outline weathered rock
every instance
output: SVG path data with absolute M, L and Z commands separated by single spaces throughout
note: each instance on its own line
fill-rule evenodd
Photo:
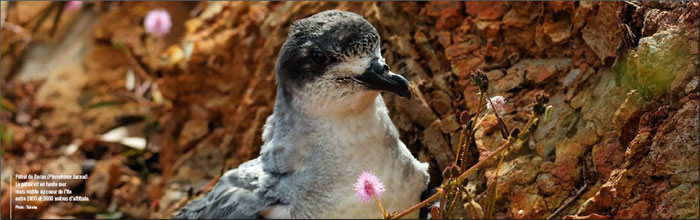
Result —
M 573 31 L 578 31 L 585 25 L 588 18 L 591 15 L 593 7 L 593 2 L 586 1 L 584 2 L 579 2 L 579 7 L 576 8 L 572 19 L 573 27 Z
M 615 70 L 623 75 L 621 82 L 633 88 L 640 88 L 643 95 L 647 99 L 654 98 L 667 91 L 671 85 L 676 84 L 684 79 L 686 75 L 697 69 L 697 61 L 693 61 L 694 54 L 689 48 L 693 46 L 697 47 L 683 31 L 676 28 L 672 28 L 657 33 L 652 36 L 640 39 L 639 46 L 628 55 L 622 58 Z
M 467 55 L 465 58 L 453 60 L 450 62 L 452 70 L 455 74 L 457 74 L 460 79 L 466 79 L 472 71 L 476 69 L 479 65 L 483 63 L 483 59 L 480 57 L 475 56 L 471 55 Z
M 494 81 L 490 81 L 489 89 L 489 93 L 502 93 L 518 87 L 523 83 L 524 83 L 525 71 L 524 69 L 525 65 L 521 65 L 517 66 L 513 66 L 506 71 L 506 75 L 502 78 Z
M 550 161 L 547 161 L 543 162 L 539 169 L 540 172 L 549 173 L 554 169 L 554 163 Z
M 578 165 L 581 157 L 591 146 L 597 142 L 598 138 L 593 127 L 590 124 L 585 126 L 580 126 L 579 131 L 576 135 L 570 139 L 563 140 L 556 145 L 556 159 L 554 163 L 555 167 L 552 171 L 552 175 L 558 178 L 561 182 L 563 190 L 572 189 L 574 181 L 575 181 L 581 176 Z
M 621 146 L 616 135 L 612 134 L 607 134 L 602 140 L 599 144 L 594 145 L 592 152 L 592 156 L 593 162 L 597 171 L 602 179 L 607 180 L 613 170 L 619 167 L 623 163 L 624 159 L 625 146 Z
M 462 93 L 467 109 L 467 110 L 474 111 L 476 110 L 479 100 L 479 92 L 480 92 L 478 87 L 473 85 L 467 85 L 463 92 Z M 463 79 L 463 81 L 468 81 L 472 79 L 470 79 Z
M 622 3 L 620 2 L 614 2 L 616 3 L 604 4 L 600 4 L 597 13 L 594 15 L 589 17 L 586 25 L 582 30 L 582 38 L 586 43 L 596 54 L 602 63 L 611 63 L 608 58 L 613 58 L 617 56 L 616 51 L 618 47 L 622 42 L 623 37 L 622 26 L 621 22 L 617 17 L 620 12 Z
M 414 39 L 415 45 L 422 55 L 427 62 L 429 68 L 434 72 L 442 72 L 441 66 L 441 59 L 438 58 L 437 53 L 430 43 L 428 37 L 424 32 L 419 30 L 413 35 Z M 416 58 L 418 58 L 416 53 Z
M 630 142 L 628 147 L 625 153 L 625 163 L 622 167 L 626 167 L 633 163 L 637 163 L 648 151 L 648 146 L 651 139 L 649 131 L 642 131 Z
M 643 200 L 636 203 L 629 208 L 624 209 L 620 210 L 616 216 L 614 217 L 619 218 L 624 218 L 622 219 L 631 218 L 648 218 L 649 216 L 649 204 L 648 202 Z
M 457 120 L 458 120 L 455 114 L 445 114 L 441 120 L 440 128 L 443 133 L 451 133 L 457 131 L 461 126 Z
M 450 47 L 448 46 L 452 45 L 452 36 L 451 32 L 445 31 L 438 31 L 437 34 L 438 38 L 438 42 L 445 48 Z
M 510 197 L 514 200 L 526 199 L 528 198 L 520 198 L 516 195 L 519 193 L 524 193 L 519 196 L 531 198 L 534 196 L 539 197 L 537 194 L 537 187 L 529 184 L 534 182 L 537 173 L 537 169 L 520 169 L 520 167 L 539 167 L 543 161 L 539 158 L 528 155 L 524 155 L 516 158 L 510 161 L 504 161 L 498 172 L 497 197 L 500 201 L 506 195 L 514 193 L 516 197 Z M 491 167 L 486 169 L 485 174 L 489 187 L 493 184 L 493 179 L 496 170 L 496 166 Z M 511 204 L 517 207 L 521 207 L 519 202 L 526 202 L 524 201 L 513 201 L 517 204 Z M 522 186 L 527 186 L 526 189 L 522 189 Z
M 488 155 L 496 149 L 505 142 L 498 131 L 498 125 L 496 117 L 494 114 L 488 114 L 483 120 L 480 127 L 476 131 L 474 136 L 476 145 L 478 150 L 480 154 L 480 158 L 483 158 Z M 497 163 L 497 161 L 493 159 L 486 163 L 487 167 Z
M 442 91 L 438 90 L 434 90 L 432 93 L 432 98 L 430 102 L 432 107 L 436 110 L 437 113 L 441 115 L 445 115 L 447 113 L 452 113 L 451 99 L 449 95 L 446 93 Z
M 521 156 L 513 160 L 515 164 L 512 173 L 508 179 L 520 185 L 527 185 L 533 182 L 537 176 L 539 169 L 517 169 L 520 167 L 524 167 L 539 168 L 542 163 L 542 158 L 536 156 L 530 157 L 525 156 Z
M 439 2 L 430 2 L 425 5 L 427 15 L 433 17 L 439 17 L 445 14 L 458 14 L 462 11 L 463 3 L 461 2 L 453 1 L 449 1 L 441 2 L 437 1 Z
M 476 28 L 482 35 L 486 37 L 487 42 L 493 42 L 499 39 L 502 22 L 498 21 L 483 21 L 479 20 L 477 21 L 476 22 Z
M 415 122 L 424 127 L 428 127 L 438 118 L 437 116 L 426 103 L 422 101 L 417 98 L 413 98 L 409 100 L 402 99 L 398 99 L 398 109 L 405 114 L 411 119 L 411 121 Z
M 51 161 L 43 166 L 42 174 L 46 175 L 50 174 L 55 175 L 81 175 L 82 171 L 80 163 L 76 160 L 65 156 L 63 156 Z M 68 179 L 64 180 L 59 181 L 66 183 L 66 187 L 62 188 L 68 189 L 72 189 L 77 186 L 84 182 L 84 180 L 76 179 Z
M 504 16 L 502 20 L 503 23 L 508 27 L 519 27 L 517 28 L 523 27 L 531 22 L 531 21 L 530 17 L 518 13 L 516 9 L 510 9 Z
M 615 123 L 617 130 L 617 134 L 621 137 L 623 131 L 631 129 L 636 128 L 636 126 L 631 126 L 626 123 L 639 111 L 642 106 L 643 102 L 643 97 L 635 90 L 631 90 L 627 95 L 624 101 L 615 113 L 613 119 L 613 123 Z M 629 123 L 635 123 L 633 120 Z
M 487 20 L 495 20 L 500 18 L 504 13 L 504 6 L 503 2 L 466 2 L 466 11 L 468 15 L 474 16 L 478 19 Z
M 474 38 L 477 37 L 473 32 L 472 24 L 469 21 L 469 19 L 465 19 L 461 25 L 459 27 L 452 31 L 453 43 L 458 43 L 466 41 L 470 39 L 470 38 Z
M 698 100 L 692 100 L 685 103 L 681 109 L 667 122 L 660 126 L 659 129 L 649 150 L 648 160 L 653 164 L 654 175 L 670 176 L 672 185 L 684 183 L 698 182 L 699 178 L 698 167 L 700 165 L 698 159 L 699 154 L 697 145 L 700 138 L 697 132 L 699 128 L 698 125 L 700 122 L 698 118 Z
M 576 92 L 575 90 L 576 90 L 579 84 L 580 83 L 586 80 L 592 74 L 594 70 L 591 68 L 586 67 L 582 68 L 572 68 L 566 76 L 560 79 L 561 84 L 562 83 L 563 87 L 568 89 L 570 92 L 567 93 L 568 98 L 566 99 L 570 100 Z
M 699 212 L 697 208 L 700 203 L 698 196 L 697 196 L 700 191 L 697 182 L 694 184 L 686 183 L 678 186 L 667 192 L 660 195 L 658 206 L 653 211 L 652 218 L 664 218 L 668 219 L 673 218 L 694 218 L 698 216 Z M 635 217 L 639 217 L 635 215 L 630 215 Z
M 691 24 L 697 21 L 698 14 L 692 12 L 696 12 L 699 6 L 697 3 L 683 5 L 681 8 L 679 5 L 655 6 L 651 4 L 645 5 L 647 10 L 644 12 L 643 25 L 641 32 L 642 37 L 651 36 L 657 32 L 662 31 L 674 26 L 686 23 Z
M 448 60 L 452 60 L 460 58 L 462 58 L 468 54 L 480 47 L 479 39 L 474 35 L 470 35 L 464 42 L 451 45 L 445 49 L 445 56 Z
M 517 45 L 517 48 L 523 52 L 529 55 L 533 55 L 537 52 L 536 39 L 535 40 L 536 34 L 536 29 L 532 28 L 522 28 L 505 26 L 502 31 L 504 36 L 505 43 L 512 45 Z
M 618 86 L 617 85 L 618 82 L 610 71 L 604 71 L 595 86 L 590 88 L 582 93 L 581 108 L 583 115 L 582 119 L 589 121 L 593 121 L 596 127 L 596 132 L 600 135 L 605 135 L 606 132 L 611 131 L 615 124 L 611 123 L 614 113 L 618 109 L 624 98 L 626 91 Z
M 451 84 L 454 80 L 454 74 L 453 74 L 449 72 L 448 73 L 442 74 L 434 74 L 432 78 L 434 80 L 432 81 L 434 88 L 434 90 L 439 90 L 450 96 L 452 96 L 453 92 L 451 91 L 452 86 Z
M 684 90 L 686 94 L 690 94 L 691 92 L 696 91 L 697 93 L 698 87 L 698 83 L 700 80 L 700 78 L 696 77 L 694 77 L 691 81 L 687 83 L 684 89 Z
M 487 77 L 490 81 L 493 81 L 501 79 L 505 74 L 502 70 L 498 69 L 494 70 L 492 70 L 485 73 Z
M 553 12 L 569 12 L 569 13 L 573 12 L 573 11 L 575 7 L 575 2 L 559 1 L 554 1 L 550 2 L 547 2 L 547 5 L 555 11 Z
M 443 30 L 441 31 L 451 30 L 460 25 L 464 19 L 464 17 L 460 14 L 447 13 L 440 16 L 440 17 L 436 22 L 436 26 L 435 26 L 437 30 Z
M 387 40 L 392 42 L 392 46 L 396 53 L 396 54 L 400 55 L 404 57 L 411 57 L 414 55 L 415 49 L 411 42 L 412 38 L 413 37 L 409 34 L 403 34 L 399 35 L 394 35 L 388 38 Z
M 610 219 L 611 217 L 609 216 L 597 214 L 592 214 L 583 216 L 575 215 L 568 215 L 563 217 L 563 219 Z
M 543 28 L 543 32 L 551 39 L 552 43 L 556 44 L 564 41 L 568 39 L 571 35 L 572 24 L 567 20 L 561 20 L 563 21 L 551 22 L 546 22 L 542 24 Z
M 436 160 L 441 170 L 445 167 L 449 166 L 453 161 L 455 157 L 455 153 L 451 150 L 450 146 L 440 131 L 440 123 L 437 119 L 428 127 L 423 131 L 423 137 L 424 143 L 427 147 L 428 150 Z
M 555 193 L 560 192 L 560 186 L 555 182 L 557 182 L 551 174 L 547 173 L 541 173 L 537 178 L 536 182 L 538 187 L 540 191 L 546 195 L 551 195 Z
M 529 187 L 515 191 L 511 197 L 510 207 L 508 209 L 508 216 L 516 217 L 521 218 L 542 218 L 547 217 L 542 215 L 545 209 L 546 205 L 543 198 L 537 192 L 537 188 L 533 185 L 529 186 Z
M 698 152 L 694 145 L 686 142 L 697 142 L 698 134 L 690 132 L 698 129 L 697 100 L 686 102 L 681 110 L 669 119 L 665 119 L 663 111 L 649 112 L 642 117 L 640 124 L 640 134 L 630 143 L 626 153 L 625 165 L 613 170 L 608 180 L 600 189 L 586 209 L 581 209 L 579 213 L 598 211 L 611 207 L 619 207 L 619 209 L 613 209 L 611 213 L 620 218 L 641 218 L 645 217 L 658 218 L 667 218 L 685 216 L 698 216 L 698 209 L 682 208 L 670 211 L 668 207 L 695 207 L 698 202 L 698 197 L 677 194 L 672 188 L 697 192 L 697 188 L 688 188 L 688 183 L 698 183 L 697 165 Z M 675 126 L 673 132 L 667 134 L 663 132 L 671 125 Z M 648 182 L 642 187 L 637 187 L 637 181 Z M 677 132 L 682 132 L 688 131 L 682 139 Z M 656 131 L 654 141 L 648 136 Z M 665 144 L 665 149 L 655 148 L 661 144 Z M 673 163 L 663 158 L 675 158 Z M 685 118 L 684 122 L 676 121 L 680 117 Z M 594 160 L 598 157 L 594 151 Z M 663 123 L 659 127 L 657 123 Z M 648 210 L 654 210 L 651 214 Z M 654 128 L 658 126 L 658 131 Z
M 565 104 L 564 95 L 560 94 L 556 94 L 550 97 L 549 104 L 553 106 L 550 120 L 546 121 L 540 121 L 537 129 L 535 132 L 533 139 L 537 141 L 535 148 L 537 155 L 543 158 L 549 158 L 555 148 L 555 144 L 566 138 L 569 128 L 573 127 L 580 120 L 581 115 L 575 112 L 576 111 Z M 521 103 L 517 105 L 530 105 L 536 100 L 531 96 L 535 94 L 530 94 L 529 103 Z M 522 108 L 518 111 L 526 111 L 529 109 Z
M 552 76 L 557 73 L 569 71 L 568 70 L 571 64 L 571 59 L 567 58 L 552 58 L 550 59 L 528 59 L 522 60 L 518 63 L 514 65 L 508 70 L 509 74 L 517 71 L 519 75 L 525 76 L 525 79 L 536 84 L 540 84 L 544 82 Z
M 430 77 L 424 68 L 424 67 L 419 64 L 416 60 L 409 58 L 399 61 L 398 66 L 401 66 L 400 71 L 396 72 L 404 76 L 412 82 L 416 82 L 418 83 L 422 82 L 427 81 Z
M 86 182 L 86 194 L 94 196 L 97 198 L 103 199 L 112 196 L 112 191 L 116 188 L 119 181 L 120 171 L 122 164 L 121 158 L 116 157 L 98 162 Z
M 221 173 L 221 169 L 223 168 L 225 159 L 224 156 L 231 150 L 229 146 L 231 140 L 221 139 L 224 135 L 224 131 L 222 128 L 218 128 L 200 142 L 196 148 L 191 160 L 184 161 L 182 165 L 176 170 L 174 175 L 170 180 L 171 182 L 185 185 L 195 185 L 202 186 Z
M 127 217 L 141 216 L 139 209 L 150 202 L 161 203 L 160 211 L 170 207 L 186 195 L 184 188 L 198 189 L 225 167 L 232 167 L 257 155 L 261 141 L 259 137 L 262 124 L 271 111 L 275 94 L 274 58 L 288 34 L 288 26 L 293 21 L 330 8 L 356 12 L 368 19 L 382 36 L 382 54 L 395 72 L 407 77 L 418 91 L 411 100 L 383 93 L 393 121 L 409 149 L 421 160 L 430 164 L 431 187 L 441 184 L 440 168 L 452 162 L 459 137 L 459 127 L 454 109 L 466 109 L 475 114 L 478 90 L 471 82 L 469 72 L 481 67 L 490 79 L 489 94 L 507 97 L 505 120 L 511 127 L 521 127 L 529 116 L 536 91 L 543 90 L 550 94 L 553 110 L 549 121 L 540 120 L 533 138 L 522 148 L 516 147 L 509 152 L 499 173 L 497 218 L 545 218 L 583 184 L 582 172 L 585 165 L 588 189 L 559 216 L 564 216 L 581 206 L 575 218 L 697 218 L 698 191 L 697 158 L 697 53 L 698 2 L 583 2 L 417 2 L 398 3 L 374 2 L 230 2 L 201 4 L 206 7 L 193 18 L 180 17 L 174 20 L 174 34 L 163 40 L 144 36 L 139 17 L 151 7 L 136 7 L 127 14 L 139 15 L 114 23 L 117 12 L 143 3 L 125 3 L 104 15 L 107 20 L 88 42 L 98 42 L 98 53 L 105 61 L 89 59 L 76 72 L 89 78 L 56 76 L 66 80 L 50 81 L 52 85 L 62 85 L 60 91 L 46 90 L 39 95 L 43 101 L 66 100 L 44 117 L 54 120 L 26 129 L 11 127 L 22 146 L 5 149 L 3 156 L 23 153 L 22 158 L 2 158 L 11 164 L 46 159 L 29 149 L 53 149 L 45 140 L 34 142 L 33 129 L 69 127 L 82 135 L 97 134 L 114 123 L 113 109 L 142 114 L 147 107 L 101 108 L 81 112 L 83 101 L 91 99 L 93 89 L 99 95 L 123 90 L 124 73 L 129 67 L 121 51 L 100 43 L 118 39 L 132 48 L 138 63 L 144 66 L 167 104 L 156 109 L 166 137 L 157 160 L 165 168 L 182 153 L 193 156 L 167 175 L 156 170 L 139 184 L 137 174 L 119 175 L 124 184 L 115 189 L 98 189 L 93 181 L 88 188 L 99 199 L 115 195 L 106 204 L 117 202 Z M 469 164 L 482 159 L 503 142 L 492 114 L 477 132 L 476 149 L 470 149 Z M 468 177 L 468 187 L 478 205 L 485 205 L 487 179 L 494 176 L 494 159 Z M 167 58 L 167 68 L 159 65 L 164 46 L 171 44 L 180 55 Z M 137 188 L 148 184 L 150 200 L 134 205 L 124 199 L 144 197 Z M 66 95 L 62 90 L 66 85 L 90 88 Z M 73 117 L 55 117 L 81 115 L 82 122 L 70 123 Z M 20 126 L 28 124 L 25 116 L 19 116 Z M 27 21 L 28 14 L 18 13 L 21 21 Z M 130 164 L 119 168 L 125 171 L 132 169 Z M 183 6 L 181 15 L 192 9 Z M 628 95 L 634 89 L 640 96 Z M 96 123 L 82 125 L 94 118 Z M 177 20 L 190 19 L 185 25 Z M 54 114 L 66 110 L 71 114 Z M 14 98 L 4 93 L 3 98 Z
M 189 144 L 205 136 L 209 131 L 208 125 L 208 121 L 203 119 L 191 119 L 185 123 L 182 130 L 178 140 L 178 145 L 182 148 L 186 147 Z

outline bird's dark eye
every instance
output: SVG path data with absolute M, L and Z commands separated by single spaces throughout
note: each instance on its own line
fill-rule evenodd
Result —
M 319 64 L 324 64 L 326 63 L 328 59 L 324 53 L 318 51 L 314 51 L 311 55 L 311 58 L 314 63 Z

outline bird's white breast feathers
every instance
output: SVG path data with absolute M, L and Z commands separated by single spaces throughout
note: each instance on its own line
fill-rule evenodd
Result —
M 428 164 L 419 162 L 399 139 L 398 133 L 388 114 L 388 110 L 385 105 L 381 96 L 377 94 L 373 103 L 367 108 L 342 120 L 333 119 L 325 120 L 314 120 L 310 125 L 316 133 L 310 134 L 303 134 L 306 138 L 313 137 L 313 145 L 319 146 L 321 152 L 311 153 L 317 160 L 322 160 L 323 167 L 314 167 L 321 172 L 317 175 L 331 175 L 335 176 L 328 182 L 328 178 L 318 177 L 326 185 L 333 186 L 323 192 L 324 201 L 331 204 L 319 205 L 326 208 L 313 210 L 314 218 L 377 218 L 382 216 L 375 202 L 364 204 L 357 196 L 353 185 L 361 173 L 365 171 L 372 172 L 385 184 L 386 191 L 380 198 L 383 206 L 390 212 L 400 212 L 418 203 L 421 192 L 425 190 L 429 179 Z M 283 218 L 287 215 L 296 216 L 294 212 L 294 202 L 284 206 L 274 206 L 262 213 L 265 217 L 274 218 Z M 263 132 L 263 138 L 266 142 L 271 138 L 270 143 L 281 141 L 273 135 L 274 119 L 268 119 Z M 305 170 L 312 166 L 318 166 L 318 163 L 299 162 L 296 170 Z M 295 146 L 295 151 L 306 151 L 312 149 Z M 273 144 L 266 143 L 262 151 L 268 151 Z M 418 211 L 407 216 L 407 218 L 418 218 Z M 307 201 L 311 203 L 319 203 L 323 201 Z
M 381 213 L 375 202 L 364 204 L 356 195 L 353 185 L 362 172 L 367 171 L 375 173 L 385 185 L 386 191 L 379 199 L 388 212 L 399 212 L 418 203 L 421 192 L 425 189 L 428 181 L 427 168 L 427 163 L 421 163 L 415 159 L 407 148 L 398 138 L 398 134 L 388 115 L 388 111 L 380 95 L 376 97 L 375 108 L 370 108 L 366 115 L 358 116 L 356 120 L 345 120 L 341 123 L 333 125 L 333 131 L 338 131 L 335 135 L 337 141 L 335 146 L 353 150 L 344 150 L 342 157 L 347 162 L 344 171 L 348 175 L 343 175 L 343 184 L 332 193 L 337 203 L 336 209 L 326 213 L 326 218 L 374 218 L 381 217 Z M 418 211 L 406 217 L 411 218 L 418 218 Z M 395 142 L 387 141 L 394 138 Z

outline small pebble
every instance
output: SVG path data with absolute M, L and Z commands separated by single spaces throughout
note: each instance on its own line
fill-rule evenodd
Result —
M 24 112 L 18 112 L 17 116 L 16 117 L 16 122 L 19 124 L 26 124 L 30 122 L 31 120 L 31 116 L 28 114 Z

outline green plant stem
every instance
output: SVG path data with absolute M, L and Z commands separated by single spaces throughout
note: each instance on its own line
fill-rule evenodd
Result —
M 470 174 L 484 164 L 491 158 L 495 156 L 497 154 L 502 152 L 502 151 L 510 146 L 512 146 L 513 142 L 511 141 L 507 141 L 503 144 L 493 152 L 491 154 L 487 155 L 485 159 L 480 161 L 461 174 L 458 178 L 458 181 L 462 181 Z
M 442 195 L 440 201 L 440 207 L 442 212 L 441 215 L 444 216 L 445 216 L 447 210 L 446 209 L 445 205 L 446 201 L 451 189 L 452 188 L 448 186 L 451 178 L 444 182 L 443 183 L 443 187 L 445 191 Z M 448 184 L 445 184 L 446 183 Z
M 443 190 L 439 188 L 438 187 L 438 192 L 432 196 L 417 204 L 409 208 L 394 216 L 391 216 L 391 219 L 398 219 L 408 214 L 409 214 L 417 209 L 426 205 L 434 200 L 443 194 Z
M 151 80 L 151 78 L 147 72 L 145 70 L 138 62 L 131 51 L 130 47 L 128 45 L 124 45 L 123 43 L 119 41 L 113 40 L 113 46 L 115 47 L 124 53 L 127 59 L 127 63 L 133 68 L 134 72 L 138 74 L 142 79 L 147 80 Z
M 459 161 L 459 159 L 461 155 L 461 149 L 464 148 L 467 150 L 468 146 L 464 146 L 462 145 L 469 143 L 467 142 L 463 142 L 465 135 L 465 133 L 469 133 L 473 135 L 473 134 L 470 129 L 470 131 L 465 130 L 467 129 L 466 125 L 462 125 L 462 130 L 460 134 L 460 138 L 458 144 L 458 149 L 454 163 L 455 165 L 456 166 Z M 473 122 L 472 130 L 480 125 L 483 121 L 485 117 L 480 117 L 482 118 L 478 119 L 476 123 Z
M 4 97 L 0 97 L 0 107 L 3 111 L 16 112 L 16 108 L 14 104 L 5 98 Z
M 462 163 L 460 165 L 461 170 L 464 170 L 466 167 L 466 154 L 468 150 L 469 145 L 471 141 L 471 137 L 473 136 L 477 126 L 481 122 L 473 121 L 472 119 L 472 123 L 471 129 L 467 131 L 466 125 L 462 125 L 462 130 L 460 134 L 460 138 L 458 144 L 458 149 L 455 160 L 454 164 L 456 165 L 460 160 L 460 155 Z M 447 209 L 444 209 L 445 217 L 449 218 L 451 215 L 455 204 L 457 200 L 457 194 L 455 196 Z M 484 93 L 481 91 L 476 113 L 474 119 L 478 120 L 481 112 L 482 105 L 484 98 Z M 451 188 L 443 186 L 445 188 L 446 192 L 441 199 L 441 207 L 445 207 L 445 203 L 449 194 Z M 465 133 L 469 133 L 466 139 L 466 142 L 463 142 Z M 454 178 L 450 178 L 447 182 L 448 183 L 455 180 Z M 456 181 L 456 184 L 461 184 L 461 181 Z M 457 193 L 458 195 L 460 191 L 458 187 Z
M 460 186 L 460 190 L 461 188 L 466 194 L 468 204 L 471 212 L 472 218 L 473 219 L 477 219 L 476 212 L 476 211 L 471 201 L 472 201 L 472 199 L 468 190 L 462 186 Z
M 493 187 L 490 193 L 489 199 L 489 203 L 487 207 L 487 210 L 485 218 L 491 218 L 495 207 L 495 202 L 497 198 L 497 194 L 498 174 L 503 161 L 503 159 L 505 156 L 505 151 L 502 151 L 499 161 L 498 165 L 497 165 L 494 177 L 493 176 L 492 187 Z
M 460 194 L 461 190 L 458 186 L 457 188 L 457 192 L 456 192 L 454 197 L 451 203 L 450 204 L 449 209 L 446 210 L 447 214 L 446 212 L 445 218 L 447 219 L 450 219 L 454 210 L 454 207 Z
M 384 209 L 376 195 L 377 194 L 373 195 L 373 197 L 379 208 L 382 213 L 383 219 L 387 219 L 387 214 L 385 209 Z
M 32 30 L 32 34 L 36 33 L 39 29 L 43 23 L 49 16 L 50 14 L 57 5 L 61 3 L 59 2 L 51 2 L 49 6 L 48 6 L 42 10 L 41 15 L 35 24 Z
M 459 137 L 458 147 L 454 163 L 456 167 L 456 165 L 459 161 L 459 160 L 461 153 L 460 154 L 462 147 L 464 138 L 466 130 L 466 125 L 461 125 L 462 129 L 460 133 L 460 139 Z
M 476 126 L 472 126 L 471 130 L 470 130 L 465 143 L 464 145 L 464 149 L 462 150 L 462 154 L 461 158 L 462 162 L 460 166 L 461 170 L 464 170 L 466 167 L 466 161 L 465 163 L 466 157 L 466 153 L 471 142 L 471 138 L 474 134 L 476 130 Z M 481 111 L 482 105 L 484 98 L 484 92 L 481 92 L 476 113 L 473 120 L 477 120 Z M 476 121 L 473 121 L 474 125 L 476 125 Z
M 568 199 L 567 200 L 564 204 L 565 205 L 560 206 L 557 210 L 548 217 L 545 219 L 552 219 L 556 217 L 558 215 L 567 207 L 574 201 L 584 192 L 588 185 L 588 183 L 584 183 L 584 185 L 578 190 L 577 190 L 576 194 Z
M 508 140 L 493 152 L 487 156 L 482 160 L 478 162 L 467 170 L 462 173 L 458 178 L 457 182 L 461 182 L 470 174 L 484 164 L 490 159 L 505 149 L 512 146 L 516 140 L 526 139 L 533 132 L 531 128 L 539 120 L 538 117 L 533 115 L 528 122 L 520 135 L 516 138 Z
M 472 219 L 476 219 L 475 209 L 471 201 L 472 200 L 469 192 L 465 189 L 462 190 L 466 193 L 469 207 L 471 212 L 472 212 Z M 485 116 L 477 120 L 477 122 L 471 127 L 473 128 L 477 128 L 482 123 L 485 118 Z M 461 189 L 464 187 L 460 185 L 463 183 L 461 181 L 456 183 L 459 184 L 461 188 L 459 189 Z M 451 210 L 450 213 L 451 215 Z M 464 181 L 463 179 L 462 181 Z
M 458 178 L 457 176 L 455 183 L 460 183 L 470 174 L 476 170 L 497 154 L 502 153 L 506 149 L 512 146 L 515 142 L 519 140 L 523 140 L 529 137 L 534 130 L 532 126 L 535 126 L 539 119 L 536 115 L 532 115 L 531 117 L 525 126 L 522 133 L 519 134 L 518 137 L 509 138 L 508 140 L 493 152 L 488 155 L 482 160 L 478 162 L 467 170 L 462 173 Z M 390 216 L 391 219 L 398 219 L 426 205 L 439 197 L 443 195 L 444 191 L 438 187 L 438 192 L 430 197 L 415 205 L 409 208 L 394 216 Z M 474 210 L 472 206 L 472 215 L 474 215 Z M 468 198 L 470 204 L 471 206 L 471 198 Z M 473 126 L 472 131 L 474 131 L 476 126 Z M 464 154 L 464 150 L 462 153 Z
M 68 2 L 59 2 L 58 5 L 58 9 L 53 21 L 53 24 L 50 31 L 51 37 L 55 37 L 54 36 L 58 28 L 59 23 L 61 18 L 64 11 L 63 9 L 67 3 Z

